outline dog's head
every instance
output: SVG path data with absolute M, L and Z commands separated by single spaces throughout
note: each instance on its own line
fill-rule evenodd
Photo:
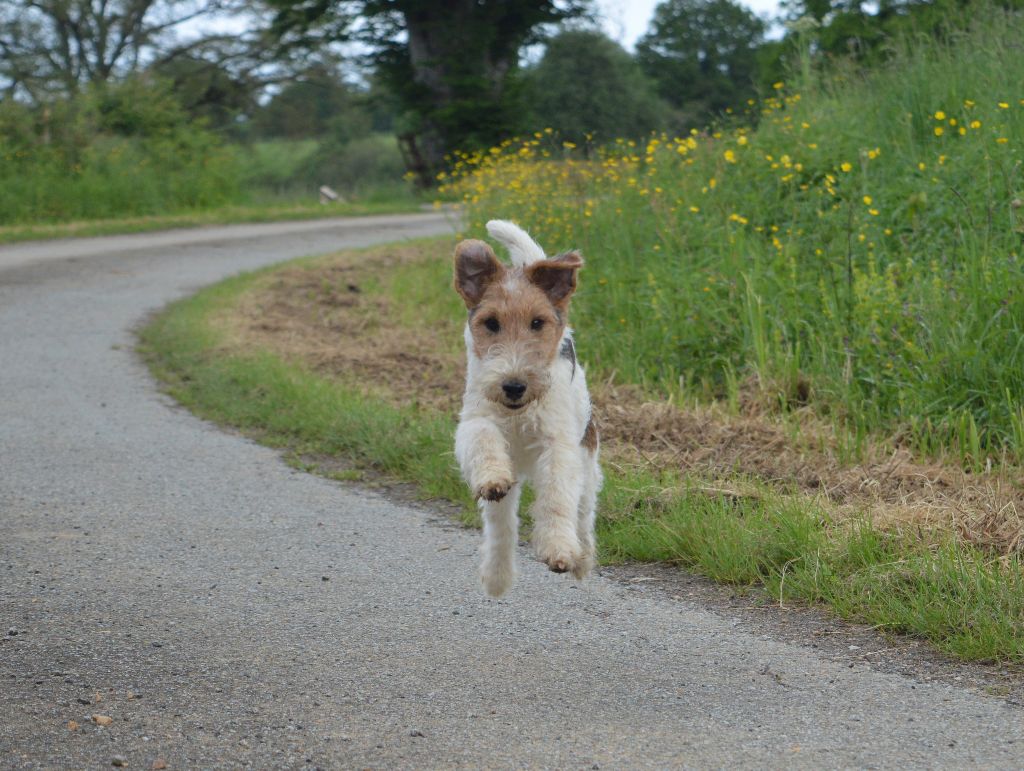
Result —
M 583 262 L 578 252 L 568 252 L 549 259 L 535 261 L 522 267 L 510 268 L 500 262 L 489 245 L 480 240 L 464 240 L 455 249 L 455 287 L 469 310 L 467 342 L 481 365 L 479 386 L 486 397 L 513 414 L 545 394 L 551 383 L 551 370 L 558 357 L 567 320 L 570 299 L 576 287 L 576 275 Z

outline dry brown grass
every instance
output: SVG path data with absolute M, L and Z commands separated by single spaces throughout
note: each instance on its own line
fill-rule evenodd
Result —
M 882 442 L 866 447 L 860 463 L 842 463 L 833 429 L 804 408 L 781 420 L 755 407 L 760 400 L 749 393 L 742 416 L 714 407 L 685 408 L 649 398 L 636 386 L 592 379 L 591 387 L 601 430 L 605 462 L 620 465 L 643 464 L 695 473 L 725 490 L 751 490 L 742 480 L 751 478 L 792 494 L 811 496 L 839 516 L 868 515 L 877 525 L 890 529 L 911 529 L 922 534 L 955 532 L 963 540 L 1006 554 L 1024 552 L 1024 492 L 1019 477 L 1002 470 L 969 474 L 955 464 L 918 459 L 904 448 L 889 449 Z M 265 349 L 400 404 L 418 404 L 453 415 L 459 407 L 464 376 L 464 361 L 453 341 L 461 339 L 461 317 L 440 325 L 413 325 L 387 293 L 367 290 L 384 282 L 390 271 L 437 254 L 419 244 L 376 251 L 372 260 L 348 254 L 274 271 L 243 297 L 231 318 L 221 319 L 231 330 L 231 346 Z

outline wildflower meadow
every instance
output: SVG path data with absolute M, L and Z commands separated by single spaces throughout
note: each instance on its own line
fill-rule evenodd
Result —
M 467 216 L 466 233 L 479 234 L 492 216 L 518 219 L 551 251 L 579 247 L 587 262 L 575 313 L 587 359 L 601 370 L 679 396 L 737 402 L 752 388 L 779 411 L 806 405 L 841 429 L 853 454 L 868 435 L 935 455 L 953 454 L 969 468 L 1024 457 L 1024 185 L 1020 173 L 1024 147 L 1024 60 L 1017 49 L 1024 32 L 1021 16 L 992 12 L 957 36 L 903 40 L 886 66 L 865 72 L 845 68 L 820 76 L 809 63 L 763 98 L 740 106 L 717 127 L 683 136 L 655 135 L 643 142 L 595 137 L 584 147 L 563 141 L 550 129 L 455 159 L 443 187 L 460 198 Z

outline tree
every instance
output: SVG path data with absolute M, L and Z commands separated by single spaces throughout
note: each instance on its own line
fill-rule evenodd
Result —
M 662 127 L 666 110 L 654 90 L 653 85 L 631 56 L 616 43 L 595 30 L 569 30 L 552 39 L 539 63 L 524 73 L 524 86 L 536 127 L 549 127 L 558 131 L 563 138 L 582 144 L 590 134 L 601 143 L 620 136 L 637 137 Z
M 758 75 L 757 51 L 763 40 L 766 25 L 753 13 L 729 0 L 668 0 L 657 6 L 650 30 L 637 43 L 637 57 L 645 72 L 655 80 L 661 97 L 681 111 L 683 122 L 692 126 L 705 122 L 728 108 L 741 106 L 754 93 Z
M 230 131 L 236 128 L 241 117 L 251 114 L 256 108 L 256 94 L 261 84 L 250 78 L 233 71 L 225 64 L 196 55 L 188 54 L 160 62 L 151 69 L 152 73 L 169 82 L 175 96 L 189 116 L 203 121 L 207 127 L 220 131 Z
M 273 28 L 285 47 L 318 48 L 329 42 L 358 41 L 372 49 L 372 61 L 382 81 L 394 93 L 403 110 L 402 138 L 407 164 L 423 186 L 431 184 L 437 171 L 443 167 L 445 155 L 459 148 L 476 147 L 499 141 L 522 126 L 523 106 L 512 84 L 521 47 L 538 39 L 542 27 L 581 14 L 589 0 L 329 0 L 269 0 L 279 11 Z
M 288 83 L 254 117 L 254 131 L 260 135 L 295 139 L 320 137 L 330 132 L 342 143 L 366 135 L 372 128 L 371 115 L 363 103 L 364 95 L 356 92 L 354 87 L 344 82 L 336 68 L 322 63 L 317 63 Z
M 138 71 L 143 66 L 197 47 L 210 40 L 206 37 L 183 43 L 175 39 L 175 30 L 199 17 L 241 8 L 246 0 L 33 0 L 5 0 L 0 6 L 0 87 L 10 96 L 22 96 L 39 103 L 54 95 L 74 96 L 87 84 L 103 83 L 115 77 Z M 238 36 L 221 35 L 221 38 L 237 41 Z

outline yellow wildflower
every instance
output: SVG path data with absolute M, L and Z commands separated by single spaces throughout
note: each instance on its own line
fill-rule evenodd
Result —
M 852 171 L 852 165 L 848 162 L 841 162 L 840 167 L 841 171 L 848 173 Z

